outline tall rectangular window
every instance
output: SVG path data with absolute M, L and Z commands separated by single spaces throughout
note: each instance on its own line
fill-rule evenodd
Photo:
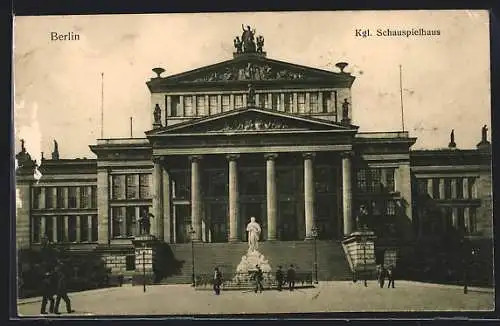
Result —
M 469 212 L 469 233 L 473 233 L 477 232 L 477 211 L 476 207 L 470 207 Z
M 367 192 L 368 190 L 368 170 L 366 169 L 359 169 L 357 173 L 357 179 L 356 177 L 357 183 L 357 187 L 360 192 Z
M 222 95 L 222 111 L 225 112 L 229 111 L 230 109 L 230 96 L 228 95 Z
M 92 186 L 91 189 L 91 208 L 97 208 L 97 186 Z
M 319 102 L 319 97 L 318 92 L 311 92 L 310 95 L 309 100 L 309 104 L 310 112 L 315 112 L 313 113 L 319 112 L 319 105 L 318 100 Z
M 216 95 L 210 95 L 209 98 L 209 113 L 210 115 L 219 113 L 218 110 L 218 96 Z
M 291 93 L 285 93 L 284 96 L 284 106 L 285 112 L 291 112 L 293 107 L 293 94 Z
M 445 194 L 444 198 L 446 199 L 450 199 L 451 197 L 451 179 L 449 178 L 445 178 L 444 181 L 445 189 Z
M 329 112 L 330 96 L 330 92 L 323 92 L 322 97 L 322 112 L 325 113 Z
M 86 186 L 81 186 L 80 189 L 80 208 L 89 208 L 90 200 L 89 188 Z
M 305 93 L 300 92 L 302 93 L 297 93 L 297 98 L 298 112 L 300 113 L 304 113 L 305 111 Z
M 112 199 L 117 200 L 121 199 L 125 199 L 125 175 L 113 175 L 112 178 Z
M 272 93 L 272 109 L 277 111 L 281 110 L 281 105 L 282 107 L 281 100 L 281 94 L 277 93 Z
M 64 208 L 64 188 L 62 187 L 58 187 L 56 188 L 56 192 L 57 200 L 56 198 L 57 204 L 57 208 Z
M 137 221 L 136 212 L 136 207 L 127 207 L 126 210 L 126 235 L 129 236 L 134 236 L 136 233 L 136 219 Z
M 432 193 L 433 191 L 432 197 L 435 199 L 439 199 L 440 197 L 440 182 L 439 178 L 433 178 L 432 181 Z
M 139 197 L 142 199 L 146 199 L 151 197 L 150 190 L 150 174 L 140 174 L 139 177 Z
M 179 96 L 171 96 L 171 111 L 170 115 L 173 117 L 179 116 L 180 114 L 180 107 L 181 105 Z
M 392 192 L 396 191 L 395 190 L 395 169 L 393 168 L 388 168 L 384 171 L 386 171 L 386 185 L 387 191 Z
M 41 189 L 40 187 L 36 187 L 32 188 L 32 205 L 33 209 L 39 209 L 40 207 Z
M 41 218 L 38 216 L 34 216 L 32 220 L 32 239 L 33 243 L 40 243 L 41 239 L 40 230 L 41 222 Z
M 244 106 L 243 103 L 243 95 L 237 94 L 239 95 L 234 95 L 234 99 L 235 107 L 236 109 L 241 108 Z
M 54 240 L 54 236 L 53 238 L 54 232 L 54 225 L 52 216 L 45 216 L 43 217 L 45 220 L 45 235 L 50 242 L 53 242 Z
M 200 116 L 205 116 L 206 114 L 206 109 L 205 96 L 203 95 L 199 95 L 195 97 L 197 98 L 196 99 L 197 115 Z
M 125 233 L 123 229 L 123 227 L 124 211 L 125 207 L 112 207 L 111 211 L 112 215 L 112 234 L 114 238 L 117 237 L 123 236 Z
M 86 215 L 81 215 L 83 216 L 79 216 L 80 220 L 80 241 L 84 242 L 88 242 L 89 240 L 89 236 L 88 238 L 89 233 L 88 216 Z
M 76 242 L 77 238 L 77 216 L 71 215 L 69 216 L 68 217 L 68 241 L 71 242 Z
M 184 115 L 187 116 L 193 116 L 195 112 L 194 111 L 193 104 L 193 100 L 192 96 L 185 96 L 183 97 L 184 101 Z
M 67 241 L 65 233 L 65 221 L 67 217 L 65 216 L 57 216 L 57 238 L 59 242 L 65 242 Z
M 183 170 L 181 171 L 176 171 L 171 173 L 172 178 L 173 182 L 174 195 L 174 199 L 189 199 L 190 197 L 191 186 L 190 181 L 190 172 L 187 170 Z
M 54 187 L 46 187 L 45 190 L 45 208 L 54 208 L 54 203 L 53 199 L 54 195 Z
M 464 198 L 463 187 L 463 178 L 457 178 L 456 188 L 457 198 L 458 199 L 462 199 Z
M 92 224 L 91 229 L 92 227 L 91 233 L 91 237 L 90 241 L 95 242 L 99 241 L 98 240 L 98 217 L 97 215 L 93 215 L 92 218 Z
M 68 187 L 68 207 L 71 208 L 77 208 L 77 188 L 72 186 L 73 187 Z
M 417 179 L 417 191 L 419 195 L 423 195 L 423 196 L 427 194 L 427 179 Z
M 137 197 L 137 190 L 136 175 L 130 174 L 129 173 L 126 177 L 126 198 L 129 199 L 136 199 Z
M 476 180 L 476 178 L 472 177 L 470 177 L 468 181 L 468 190 L 469 198 L 476 198 L 476 195 L 474 191 L 474 187 Z

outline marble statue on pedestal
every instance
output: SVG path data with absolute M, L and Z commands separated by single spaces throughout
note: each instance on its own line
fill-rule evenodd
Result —
M 248 233 L 248 249 L 246 254 L 242 256 L 241 260 L 236 269 L 236 273 L 235 280 L 242 282 L 248 281 L 253 273 L 257 270 L 257 266 L 261 269 L 264 274 L 264 281 L 268 280 L 272 277 L 271 273 L 272 269 L 268 261 L 263 254 L 258 251 L 260 234 L 262 230 L 260 226 L 256 221 L 255 217 L 251 217 L 250 221 L 247 226 L 246 230 Z

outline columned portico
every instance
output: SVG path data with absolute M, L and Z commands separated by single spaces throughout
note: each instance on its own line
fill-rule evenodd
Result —
M 315 193 L 314 184 L 313 163 L 314 153 L 303 153 L 304 163 L 304 193 L 305 215 L 305 239 L 312 239 L 312 230 L 314 226 L 314 216 L 315 212 L 314 209 L 315 202 L 314 197 Z
M 343 211 L 343 215 L 344 235 L 347 236 L 353 232 L 352 207 L 352 179 L 351 175 L 352 171 L 351 162 L 352 152 L 342 152 L 342 193 Z
M 267 218 L 267 223 L 268 231 L 267 240 L 277 240 L 277 207 L 276 174 L 275 159 L 277 158 L 277 154 L 265 154 L 266 162 L 266 186 Z
M 240 156 L 236 154 L 231 154 L 227 156 L 229 168 L 229 182 L 228 180 L 229 188 L 229 242 L 235 242 L 240 241 L 239 230 L 239 198 L 238 179 L 237 160 Z
M 200 163 L 202 156 L 197 155 L 195 156 L 189 156 L 191 164 L 191 216 L 192 226 L 194 230 L 194 234 L 192 236 L 192 241 L 201 241 L 202 237 L 202 199 L 201 188 Z

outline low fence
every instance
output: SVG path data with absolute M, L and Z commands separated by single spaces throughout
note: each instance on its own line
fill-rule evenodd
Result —
M 252 273 L 234 273 L 230 278 L 223 277 L 221 289 L 226 290 L 230 290 L 253 289 L 255 286 L 255 281 Z M 296 272 L 295 283 L 295 288 L 300 288 L 313 287 L 313 272 Z M 213 285 L 213 274 L 198 274 L 195 278 L 195 288 L 201 290 L 207 289 L 212 289 Z M 263 280 L 262 284 L 264 289 L 274 289 L 278 288 L 278 283 L 273 273 L 263 273 Z M 282 287 L 288 287 L 288 281 L 285 276 Z

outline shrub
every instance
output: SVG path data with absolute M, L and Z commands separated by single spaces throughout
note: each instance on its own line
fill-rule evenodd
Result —
M 108 286 L 110 270 L 106 268 L 103 260 L 97 255 L 87 253 L 83 254 L 70 252 L 65 248 L 52 245 L 47 245 L 39 249 L 23 249 L 18 252 L 18 268 L 19 290 L 19 297 L 24 297 L 37 296 L 41 295 L 41 281 L 45 273 L 54 269 L 58 263 L 62 263 L 64 268 L 63 272 L 68 276 L 68 291 L 79 291 L 93 289 Z

